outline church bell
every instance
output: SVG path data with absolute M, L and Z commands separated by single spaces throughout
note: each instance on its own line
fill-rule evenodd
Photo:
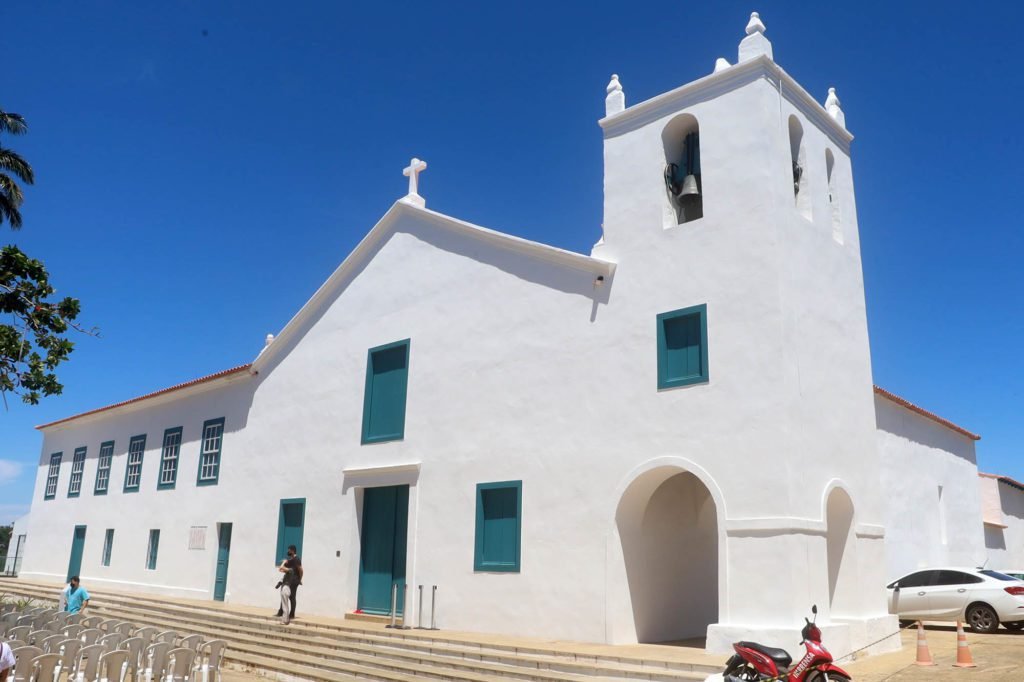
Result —
M 682 186 L 679 192 L 679 196 L 696 195 L 700 194 L 699 188 L 697 182 L 696 176 L 692 174 L 688 174 L 683 181 Z

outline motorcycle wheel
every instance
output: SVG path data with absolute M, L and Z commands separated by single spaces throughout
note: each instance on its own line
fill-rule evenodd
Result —
M 820 671 L 814 671 L 806 678 L 805 682 L 851 682 L 851 678 L 848 677 L 839 673 L 832 672 L 824 673 Z
M 735 679 L 742 680 L 746 682 L 755 682 L 763 678 L 754 667 L 746 664 L 729 675 Z

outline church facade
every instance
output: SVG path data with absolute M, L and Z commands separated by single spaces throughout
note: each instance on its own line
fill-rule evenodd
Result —
M 792 648 L 811 605 L 818 604 L 826 640 L 837 655 L 872 643 L 875 651 L 899 647 L 896 619 L 886 612 L 885 584 L 899 571 L 930 561 L 977 561 L 984 551 L 974 435 L 873 387 L 848 130 L 834 91 L 823 107 L 774 62 L 763 24 L 754 16 L 734 66 L 720 59 L 713 74 L 629 108 L 617 77 L 608 85 L 604 130 L 604 235 L 586 256 L 479 227 L 428 209 L 414 184 L 423 162 L 409 165 L 410 193 L 392 206 L 332 275 L 253 362 L 218 374 L 42 426 L 43 443 L 21 575 L 61 581 L 71 571 L 91 585 L 274 607 L 275 564 L 296 544 L 307 572 L 297 597 L 301 614 L 387 613 L 398 585 L 397 609 L 413 625 L 421 619 L 416 586 L 425 585 L 427 610 L 436 584 L 437 622 L 443 628 L 614 643 L 658 642 L 706 636 L 709 651 L 724 651 L 740 637 Z M 913 524 L 933 513 L 934 467 L 903 477 L 912 460 L 942 459 L 948 523 L 940 537 Z M 929 507 L 893 507 L 893 492 L 919 491 Z

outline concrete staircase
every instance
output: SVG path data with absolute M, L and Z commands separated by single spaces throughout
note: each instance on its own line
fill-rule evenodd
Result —
M 356 679 L 396 682 L 414 680 L 461 680 L 469 682 L 581 682 L 649 680 L 663 682 L 702 680 L 721 669 L 725 658 L 709 656 L 698 650 L 655 646 L 623 647 L 566 643 L 455 632 L 415 630 L 389 630 L 377 623 L 301 616 L 286 627 L 270 616 L 272 606 L 263 611 L 249 607 L 88 588 L 92 598 L 87 612 L 96 615 L 228 641 L 226 662 L 230 667 L 285 680 L 297 679 L 327 682 Z M 54 603 L 60 585 L 0 577 L 0 594 Z

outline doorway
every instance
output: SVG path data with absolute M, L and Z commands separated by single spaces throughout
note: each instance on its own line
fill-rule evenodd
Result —
M 390 614 L 392 588 L 398 586 L 397 614 L 402 615 L 404 596 L 401 592 L 405 582 L 407 537 L 409 485 L 364 488 L 363 495 L 359 583 L 357 605 L 359 610 L 373 614 Z
M 84 545 L 86 534 L 86 526 L 82 525 L 80 526 L 75 526 L 66 582 L 69 582 L 72 577 L 80 574 L 82 560 L 84 549 Z
M 226 587 L 232 529 L 232 523 L 222 523 L 218 525 L 218 549 L 213 599 L 217 601 L 224 601 L 226 593 Z

